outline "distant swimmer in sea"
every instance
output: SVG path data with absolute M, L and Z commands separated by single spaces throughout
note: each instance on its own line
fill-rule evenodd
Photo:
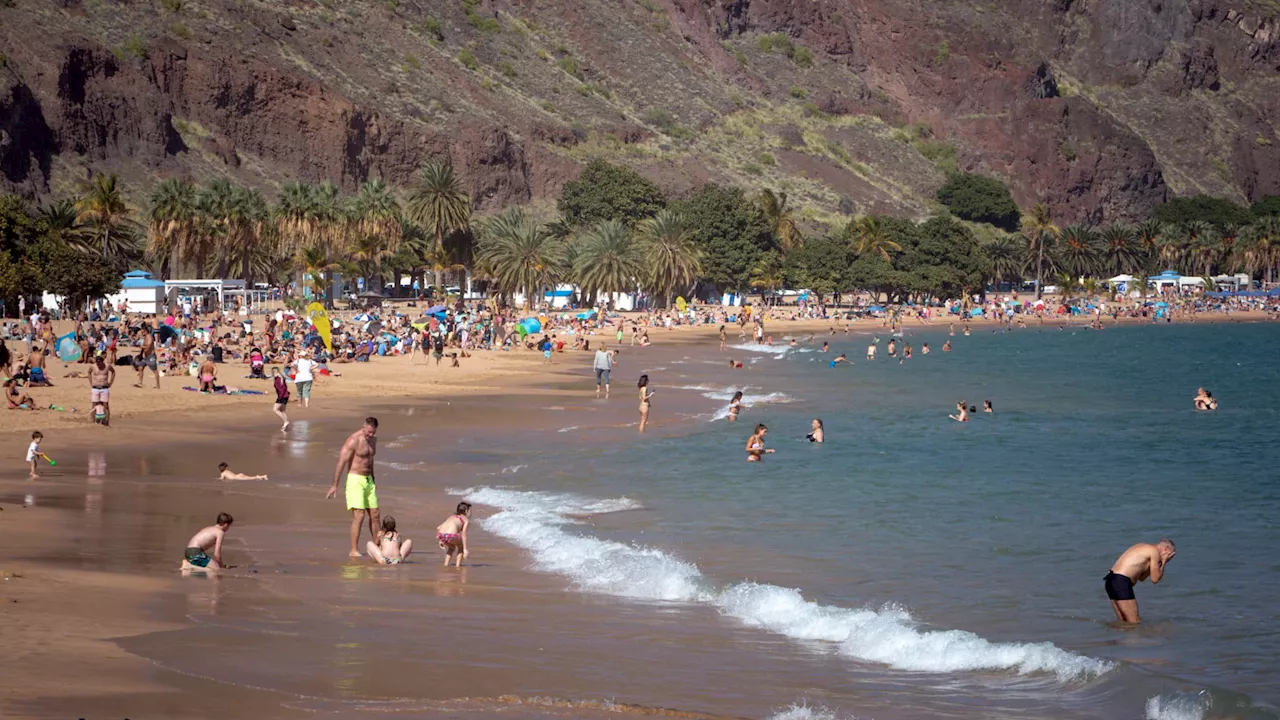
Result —
M 1131 546 L 1118 558 L 1104 579 L 1104 588 L 1119 621 L 1134 624 L 1140 623 L 1139 609 L 1133 589 L 1134 584 L 1149 579 L 1155 585 L 1163 578 L 1165 566 L 1172 560 L 1176 553 L 1175 543 L 1169 539 L 1162 539 L 1157 544 L 1141 543 Z
M 949 340 L 944 341 L 943 352 L 951 352 L 952 348 L 951 344 Z
M 954 323 L 950 323 L 949 326 L 949 333 L 948 331 L 949 336 L 954 336 L 955 334 L 955 330 Z
M 983 407 L 983 413 L 993 414 L 994 412 L 992 402 L 989 400 L 984 400 Z
M 965 337 L 969 337 L 971 333 L 970 325 L 966 324 L 963 329 L 963 334 Z
M 731 359 L 728 361 L 729 369 L 741 369 L 744 365 L 739 361 L 735 361 Z
M 795 348 L 793 347 L 798 347 L 798 343 L 796 339 L 797 338 L 792 337 L 789 342 L 789 346 Z
M 969 414 L 964 401 L 961 401 L 956 404 L 957 414 L 948 416 L 952 419 L 963 423 L 969 421 Z
M 829 343 L 824 341 L 820 352 L 824 353 L 828 352 L 829 348 Z
M 644 431 L 646 427 L 651 406 L 651 398 L 654 393 L 653 390 L 648 389 L 649 379 L 647 374 L 642 374 L 639 379 L 638 383 L 639 399 L 640 403 L 639 410 L 641 417 L 639 427 L 640 432 Z
M 763 424 L 758 424 L 753 435 L 748 440 L 745 447 L 748 462 L 757 462 L 761 461 L 764 454 L 773 454 L 775 450 L 764 448 L 764 440 L 769 428 Z
M 921 353 L 925 355 L 930 354 L 931 351 L 929 347 L 928 343 L 923 343 L 922 346 Z
M 830 361 L 829 366 L 830 368 L 834 368 L 838 363 L 846 363 L 852 365 L 852 361 L 848 360 L 848 359 L 844 353 L 842 353 Z
M 1217 400 L 1213 398 L 1211 392 L 1207 391 L 1204 387 L 1198 388 L 1197 394 L 1194 399 L 1194 405 L 1196 410 L 1203 410 L 1207 411 L 1216 410 L 1218 406 Z
M 877 343 L 874 340 L 867 348 L 867 360 L 874 360 L 878 347 Z
M 726 325 L 721 325 L 719 330 L 719 334 L 720 350 L 723 351 L 726 349 Z
M 887 345 L 888 355 L 891 357 L 897 357 L 896 341 L 891 338 Z
M 824 443 L 824 429 L 822 420 L 818 418 L 812 419 L 811 431 L 806 437 L 810 442 L 817 443 Z
M 727 419 L 731 422 L 736 421 L 742 408 L 743 391 L 736 391 L 730 402 Z

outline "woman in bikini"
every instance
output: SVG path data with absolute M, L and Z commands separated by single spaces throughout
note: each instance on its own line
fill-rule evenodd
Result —
M 745 447 L 748 462 L 761 462 L 763 454 L 772 454 L 776 451 L 764 448 L 764 440 L 769 428 L 763 424 L 758 424 L 753 435 L 748 440 Z
M 737 391 L 734 395 L 730 403 L 728 410 L 728 416 L 727 418 L 731 423 L 737 420 L 742 407 L 743 391 Z
M 451 558 L 455 558 L 455 567 L 460 567 L 462 559 L 469 557 L 469 551 L 467 547 L 467 530 L 469 526 L 469 515 L 472 505 L 466 502 L 459 502 L 456 508 L 456 512 L 437 527 L 437 538 L 440 548 L 446 551 L 446 556 L 443 565 L 448 566 Z
M 638 383 L 639 399 L 640 400 L 639 411 L 641 417 L 639 427 L 640 432 L 644 431 L 647 424 L 651 403 L 651 398 L 654 393 L 654 391 L 648 389 L 649 379 L 647 374 L 642 374 L 639 379 Z

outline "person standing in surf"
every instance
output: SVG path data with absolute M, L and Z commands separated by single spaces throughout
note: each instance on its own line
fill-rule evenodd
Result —
M 776 451 L 764 448 L 764 440 L 769 428 L 763 424 L 758 424 L 753 434 L 748 440 L 745 447 L 748 462 L 761 462 L 764 454 L 772 454 Z
M 639 410 L 641 417 L 639 427 L 640 433 L 645 430 L 647 423 L 651 405 L 651 398 L 655 391 L 648 389 L 649 379 L 647 374 L 642 374 L 639 379 L 638 383 L 639 399 L 640 403 Z
M 1131 546 L 1118 558 L 1104 579 L 1104 588 L 1118 620 L 1125 623 L 1137 624 L 1141 622 L 1137 603 L 1133 588 L 1135 583 L 1149 579 L 1154 586 L 1163 578 L 1165 566 L 1176 556 L 1176 546 L 1171 539 L 1162 539 L 1157 544 L 1141 543 Z
M 380 540 L 380 521 L 374 474 L 374 462 L 376 451 L 376 435 L 378 420 L 374 417 L 367 417 L 361 428 L 348 437 L 341 449 L 332 484 L 326 495 L 326 500 L 336 497 L 340 482 L 345 474 L 346 480 L 345 496 L 348 508 L 353 514 L 350 532 L 350 558 L 359 558 L 358 541 L 362 525 L 367 518 L 371 537 L 376 541 Z
M 729 404 L 727 419 L 731 422 L 735 422 L 742 408 L 743 392 L 741 391 L 736 391 Z

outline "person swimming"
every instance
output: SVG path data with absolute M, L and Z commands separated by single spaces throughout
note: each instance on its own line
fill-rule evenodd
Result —
M 835 358 L 830 361 L 829 366 L 830 368 L 834 368 L 837 364 L 843 362 L 852 365 L 852 361 L 848 360 L 845 354 L 842 353 Z
M 994 413 L 992 402 L 989 400 L 984 400 L 983 407 L 983 413 Z
M 1197 394 L 1194 399 L 1194 406 L 1197 411 L 1207 411 L 1216 410 L 1218 405 L 1217 401 L 1212 396 L 1211 392 L 1202 387 L 1197 389 Z
M 811 432 L 806 435 L 807 439 L 811 442 L 816 443 L 824 443 L 824 428 L 822 420 L 818 418 L 812 419 Z
M 949 418 L 959 422 L 964 423 L 969 421 L 969 413 L 964 401 L 960 401 L 956 404 L 957 414 L 953 415 L 949 415 Z
M 743 391 L 737 391 L 734 395 L 730 402 L 727 419 L 731 422 L 736 421 L 742 408 Z

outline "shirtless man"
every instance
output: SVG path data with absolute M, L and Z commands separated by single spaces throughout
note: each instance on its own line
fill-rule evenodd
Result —
M 217 517 L 214 525 L 203 528 L 192 537 L 187 544 L 181 569 L 185 573 L 215 571 L 225 568 L 221 552 L 223 540 L 233 521 L 232 517 L 226 513 L 220 513 Z M 205 552 L 212 547 L 214 556 L 210 557 Z
M 1134 584 L 1149 578 L 1152 584 L 1156 584 L 1163 578 L 1165 565 L 1176 555 L 1175 543 L 1169 539 L 1162 539 L 1157 544 L 1141 543 L 1131 546 L 1118 558 L 1104 579 L 1104 588 L 1119 622 L 1140 624 L 1139 608 L 1133 589 Z
M 106 364 L 103 353 L 98 353 L 94 359 L 94 366 L 88 371 L 88 376 L 91 387 L 91 402 L 94 412 L 94 421 L 106 426 L 110 424 L 109 392 L 116 376 L 115 367 Z
M 371 535 L 375 543 L 380 541 L 380 521 L 374 476 L 374 460 L 376 452 L 376 433 L 379 421 L 373 417 L 367 417 L 361 429 L 352 434 L 343 445 L 335 471 L 333 482 L 326 495 L 326 500 L 336 497 L 340 482 L 345 474 L 346 480 L 345 494 L 348 508 L 353 514 L 350 536 L 351 543 L 349 557 L 354 558 L 362 557 L 357 547 L 362 524 L 367 519 Z
M 138 374 L 138 383 L 134 386 L 142 389 L 146 369 L 150 367 L 155 379 L 155 388 L 160 390 L 157 355 L 155 345 L 154 335 L 150 328 L 144 326 L 144 337 L 142 346 L 134 360 L 133 365 Z
M 223 462 L 218 465 L 220 473 L 218 480 L 223 481 L 246 481 L 269 480 L 268 475 L 248 475 L 238 472 L 230 471 L 227 463 Z
M 49 344 L 47 340 L 42 343 L 40 348 L 33 348 L 28 355 L 27 362 L 27 371 L 29 375 L 28 385 L 33 387 L 42 386 L 51 386 L 52 384 L 48 382 L 48 377 L 46 371 L 46 357 Z

